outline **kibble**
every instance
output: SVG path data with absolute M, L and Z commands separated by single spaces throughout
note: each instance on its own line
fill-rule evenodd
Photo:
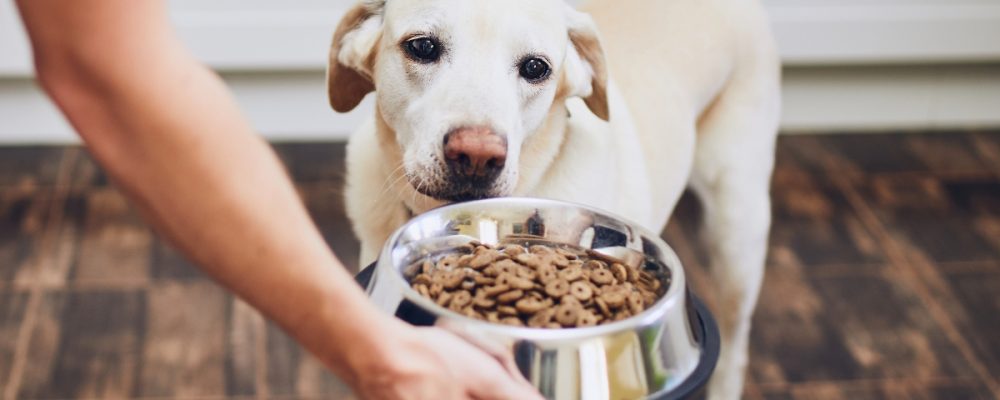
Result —
M 550 329 L 594 326 L 624 319 L 641 313 L 662 295 L 663 282 L 652 273 L 602 254 L 570 247 L 523 243 L 507 243 L 498 248 L 474 241 L 457 248 L 454 252 L 419 261 L 406 269 L 411 285 L 416 292 L 440 305 L 467 317 L 512 326 Z

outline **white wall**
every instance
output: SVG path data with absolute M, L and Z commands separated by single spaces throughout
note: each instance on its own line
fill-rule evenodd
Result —
M 1000 0 L 763 0 L 770 13 L 786 66 L 784 127 L 794 130 L 917 128 L 963 126 L 1000 126 L 1000 80 Z M 179 32 L 198 57 L 221 72 L 260 131 L 275 139 L 301 139 L 343 137 L 359 120 L 360 114 L 338 116 L 327 109 L 321 73 L 332 28 L 351 0 L 171 0 L 172 17 Z M 72 133 L 31 82 L 30 55 L 10 0 L 0 0 L 0 143 L 74 140 Z

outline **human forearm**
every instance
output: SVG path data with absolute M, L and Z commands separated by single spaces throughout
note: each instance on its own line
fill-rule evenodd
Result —
M 117 42 L 94 42 L 103 35 L 98 32 L 85 32 L 96 37 L 72 36 L 77 16 L 62 25 L 69 27 L 63 32 L 52 32 L 37 24 L 54 24 L 49 14 L 46 20 L 32 18 L 42 0 L 20 2 L 35 44 L 41 81 L 85 140 L 88 148 L 154 227 L 207 272 L 278 322 L 346 378 L 349 378 L 347 351 L 363 349 L 370 332 L 387 324 L 371 307 L 327 248 L 308 217 L 272 151 L 252 131 L 217 77 L 192 59 L 162 26 L 135 27 L 145 32 L 143 43 Z M 94 18 L 101 18 L 102 4 L 93 4 Z

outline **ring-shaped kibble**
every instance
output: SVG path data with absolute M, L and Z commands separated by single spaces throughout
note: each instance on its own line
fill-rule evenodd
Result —
M 474 282 L 478 285 L 492 285 L 494 284 L 496 279 L 494 278 L 483 275 L 477 275 L 473 278 Z
M 542 283 L 547 285 L 558 278 L 558 274 L 555 270 L 547 269 L 541 269 L 538 273 L 538 280 Z
M 570 305 L 561 305 L 556 311 L 555 318 L 557 322 L 564 326 L 575 326 L 580 312 L 580 308 L 576 306 Z
M 481 308 L 488 309 L 496 306 L 496 300 L 488 297 L 479 297 L 478 294 L 482 292 L 477 292 L 477 296 L 473 300 L 473 305 Z
M 490 286 L 483 288 L 483 289 L 487 296 L 492 297 L 496 296 L 503 293 L 510 291 L 510 287 L 507 285 L 493 285 L 495 286 Z
M 458 307 L 464 307 L 470 303 L 472 299 L 472 294 L 464 289 L 459 291 L 455 292 L 451 300 L 452 304 Z
M 497 301 L 502 304 L 506 304 L 514 302 L 523 297 L 524 297 L 524 292 L 521 290 L 512 290 L 505 293 L 501 294 L 497 296 Z
M 523 290 L 529 290 L 534 288 L 535 284 L 533 280 L 518 277 L 514 277 L 510 282 L 510 286 L 516 289 Z
M 627 269 L 624 264 L 618 263 L 613 263 L 610 269 L 615 278 L 621 282 L 625 282 L 628 281 L 628 274 Z
M 537 255 L 529 253 L 523 253 L 514 257 L 514 260 L 523 265 L 533 267 L 537 266 L 540 262 L 540 258 Z
M 516 308 L 512 306 L 499 306 L 498 305 L 497 310 L 501 316 L 514 316 L 518 315 L 518 312 Z
M 580 267 L 570 265 L 572 266 L 568 267 L 560 272 L 560 276 L 564 279 L 571 282 L 581 279 L 583 276 L 583 269 Z
M 625 294 L 619 291 L 610 291 L 602 294 L 600 298 L 610 307 L 616 309 L 622 307 L 625 303 Z
M 470 265 L 470 261 L 476 257 L 472 254 L 463 254 L 458 260 L 458 267 L 462 268 L 471 266 Z
M 585 302 L 593 297 L 593 290 L 586 282 L 582 281 L 578 281 L 570 284 L 570 292 L 575 298 L 581 302 Z
M 557 298 L 561 297 L 569 293 L 570 289 L 570 284 L 567 280 L 556 279 L 558 280 L 553 280 L 546 284 L 545 291 L 550 297 Z
M 584 264 L 584 268 L 594 270 L 604 269 L 607 268 L 607 264 L 602 261 L 598 260 L 589 260 Z
M 610 309 L 606 302 L 600 297 L 599 297 L 595 299 L 595 303 L 596 303 L 600 312 L 606 317 L 610 317 L 612 314 Z
M 428 286 L 425 284 L 417 284 L 412 287 L 421 295 L 421 296 L 429 298 L 431 297 L 429 293 Z
M 465 279 L 465 272 L 458 270 L 454 270 L 456 271 L 451 271 L 444 275 L 444 279 L 442 283 L 447 290 L 455 289 L 459 287 Z
M 434 269 L 434 265 L 431 261 L 427 260 L 422 263 L 421 272 L 427 274 L 431 273 Z
M 508 244 L 503 247 L 502 250 L 504 253 L 512 257 L 516 257 L 517 255 L 526 253 L 528 251 L 524 247 L 519 245 L 513 244 Z
M 434 282 L 429 288 L 429 293 L 432 297 L 436 297 L 441 293 L 444 291 L 444 286 L 439 282 Z
M 519 300 L 515 303 L 515 306 L 519 312 L 526 314 L 534 314 L 548 307 L 548 304 L 536 298 L 532 298 L 523 298 Z
M 601 285 L 609 284 L 614 283 L 615 279 L 611 271 L 606 269 L 600 269 L 591 271 L 590 276 L 590 280 L 596 284 Z
M 449 270 L 453 268 L 458 265 L 458 261 L 459 255 L 452 254 L 442 258 L 437 265 L 438 269 Z
M 446 307 L 447 307 L 449 303 L 453 296 L 450 292 L 443 292 L 437 297 L 436 302 L 439 306 Z
M 432 280 L 430 275 L 423 273 L 421 273 L 416 276 L 411 282 L 412 285 L 422 284 L 423 285 L 428 285 L 432 284 Z
M 530 279 L 528 280 L 533 280 L 538 276 L 535 270 L 528 267 L 522 266 L 516 269 L 516 275 L 521 278 Z
M 571 260 L 576 259 L 579 257 L 579 253 L 574 252 L 562 247 L 558 247 L 557 249 L 556 247 L 556 253 L 566 258 Z
M 578 317 L 577 322 L 577 326 L 582 327 L 595 326 L 599 322 L 596 316 L 589 312 L 585 312 Z
M 543 327 L 551 322 L 555 314 L 556 310 L 553 308 L 547 308 L 535 313 L 528 321 L 529 326 L 534 327 Z
M 511 281 L 514 277 L 511 275 L 507 273 L 501 273 L 497 278 L 495 282 L 496 285 L 501 286 L 510 286 L 511 282 Z
M 478 252 L 472 259 L 468 261 L 468 266 L 474 269 L 478 270 L 484 268 L 492 262 L 493 262 L 494 258 L 493 254 L 486 252 Z
M 559 254 L 555 254 L 549 256 L 548 260 L 550 264 L 554 265 L 558 268 L 564 268 L 568 266 L 570 261 L 564 256 Z
M 627 299 L 627 303 L 632 314 L 637 315 L 642 312 L 645 308 L 644 301 L 642 295 L 637 292 L 633 292 L 628 294 Z
M 560 305 L 571 304 L 582 307 L 582 302 L 574 296 L 569 294 L 560 297 L 559 301 Z
M 554 251 L 550 246 L 536 244 L 529 247 L 529 251 L 533 254 L 544 255 L 550 254 L 554 252 Z

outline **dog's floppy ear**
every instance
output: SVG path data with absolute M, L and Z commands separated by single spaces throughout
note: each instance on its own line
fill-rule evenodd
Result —
M 598 117 L 606 121 L 610 118 L 609 107 L 607 97 L 608 75 L 603 48 L 602 48 L 596 26 L 592 18 L 588 15 L 575 9 L 567 3 L 566 7 L 567 13 L 568 33 L 571 45 L 568 51 L 566 61 L 566 78 L 573 87 L 572 93 L 583 98 L 590 110 Z
M 333 109 L 339 112 L 347 112 L 353 110 L 364 98 L 369 93 L 375 90 L 372 77 L 375 57 L 375 50 L 381 28 L 381 8 L 384 2 L 374 1 L 362 1 L 349 10 L 342 19 L 335 31 L 330 49 L 327 70 L 327 82 L 329 101 Z

